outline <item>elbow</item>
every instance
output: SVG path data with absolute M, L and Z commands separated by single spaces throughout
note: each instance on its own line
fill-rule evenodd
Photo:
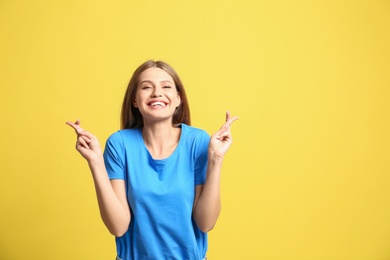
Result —
M 109 231 L 113 236 L 118 237 L 122 237 L 127 231 L 127 227 L 126 229 L 122 228 L 120 229 L 109 229 Z
M 131 218 L 129 217 L 121 219 L 112 219 L 106 218 L 103 216 L 102 215 L 102 219 L 106 227 L 110 233 L 111 234 L 116 237 L 122 237 L 127 231 L 129 227 Z
M 112 235 L 118 238 L 123 236 L 125 233 L 126 232 L 110 232 Z
M 129 227 L 130 222 L 125 222 L 121 224 L 115 223 L 117 224 L 109 223 L 105 223 L 108 230 L 113 236 L 118 237 L 122 237 L 127 231 Z
M 207 233 L 211 231 L 215 226 L 215 222 L 214 224 L 211 224 L 200 226 L 197 227 L 204 233 Z
M 217 218 L 213 219 L 206 220 L 204 219 L 199 221 L 195 221 L 197 225 L 197 226 L 203 233 L 207 233 L 214 229 L 215 226 L 217 221 Z
M 219 210 L 210 215 L 196 215 L 195 213 L 194 219 L 197 226 L 203 233 L 207 233 L 214 229 L 215 226 L 219 216 L 220 210 L 219 208 Z

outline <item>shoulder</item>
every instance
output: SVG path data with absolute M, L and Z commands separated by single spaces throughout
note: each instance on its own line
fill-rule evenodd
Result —
M 136 128 L 134 129 L 125 129 L 119 130 L 115 132 L 109 136 L 108 140 L 119 140 L 128 137 L 133 137 L 137 136 L 137 135 L 140 130 Z
M 184 124 L 182 124 L 181 127 L 182 127 L 183 135 L 185 136 L 198 137 L 209 138 L 209 135 L 205 130 L 191 126 Z
M 204 146 L 208 146 L 210 140 L 210 136 L 209 135 L 205 130 L 191 126 L 190 126 L 183 124 L 181 125 L 182 129 L 182 138 L 184 142 L 188 145 L 195 146 L 195 147 L 199 146 L 203 147 Z
M 107 140 L 107 144 L 118 145 L 120 145 L 124 143 L 125 142 L 124 140 L 136 138 L 139 131 L 139 129 L 121 129 L 123 130 L 119 130 L 110 135 Z

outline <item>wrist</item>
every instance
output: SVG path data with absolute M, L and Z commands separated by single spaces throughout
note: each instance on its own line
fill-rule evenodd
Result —
M 210 164 L 217 165 L 221 165 L 223 161 L 223 155 L 222 157 L 217 155 L 213 152 L 209 152 L 208 159 L 208 163 Z
M 103 167 L 102 166 L 104 167 L 104 160 L 103 156 L 99 155 L 96 155 L 98 156 L 91 158 L 93 159 L 88 160 L 88 164 L 91 169 Z
M 208 151 L 208 158 L 209 160 L 222 161 L 224 157 L 224 154 L 219 152 L 218 149 L 216 149 L 212 147 L 209 146 Z

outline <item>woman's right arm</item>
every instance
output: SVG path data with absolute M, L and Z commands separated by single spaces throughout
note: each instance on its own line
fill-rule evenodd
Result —
M 130 209 L 127 200 L 124 180 L 109 180 L 104 161 L 101 147 L 99 142 L 95 136 L 80 127 L 80 122 L 78 119 L 75 123 L 71 122 L 65 122 L 76 131 L 77 136 L 76 149 L 87 161 L 93 177 L 100 213 L 103 221 L 110 233 L 117 237 L 123 236 L 128 229 L 130 223 L 131 217 Z

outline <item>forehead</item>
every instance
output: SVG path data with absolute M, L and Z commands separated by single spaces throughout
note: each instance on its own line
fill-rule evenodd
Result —
M 172 77 L 165 71 L 159 68 L 153 67 L 147 69 L 140 74 L 139 81 L 142 82 L 146 80 L 149 81 L 161 82 L 162 81 L 169 81 L 173 83 L 174 81 Z

